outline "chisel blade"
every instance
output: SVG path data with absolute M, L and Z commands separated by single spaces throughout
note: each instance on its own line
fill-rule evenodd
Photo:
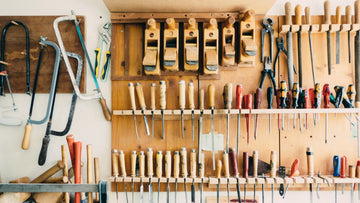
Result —
M 149 127 L 147 122 L 147 118 L 145 114 L 144 113 L 143 117 L 145 125 L 146 133 L 149 137 L 150 136 L 150 132 Z
M 169 178 L 167 178 L 167 192 L 166 196 L 167 194 L 166 199 L 167 203 L 169 203 L 169 190 L 170 192 L 169 183 Z
M 330 30 L 328 31 L 327 32 L 327 51 L 328 67 L 328 74 L 331 75 L 331 34 Z
M 340 62 L 340 33 L 338 30 L 336 33 L 336 64 L 339 64 Z

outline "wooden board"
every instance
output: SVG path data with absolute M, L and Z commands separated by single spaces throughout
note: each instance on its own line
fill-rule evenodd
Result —
M 5 52 L 5 61 L 11 64 L 4 67 L 8 72 L 10 82 L 13 93 L 24 93 L 26 86 L 26 57 L 24 53 L 26 53 L 25 45 L 26 41 L 24 29 L 20 26 L 12 26 L 8 28 L 6 35 Z M 38 61 L 40 46 L 40 36 L 47 37 L 47 40 L 57 43 L 57 41 L 53 27 L 53 21 L 59 16 L 0 16 L 0 30 L 2 30 L 6 24 L 12 20 L 17 20 L 22 22 L 29 28 L 30 42 L 30 84 L 33 89 L 34 79 Z M 55 51 L 51 46 L 44 49 L 40 73 L 38 81 L 37 93 L 48 93 L 50 89 L 55 59 Z M 59 28 L 66 51 L 76 53 L 80 55 L 85 63 L 86 59 L 77 34 L 73 21 L 66 21 L 59 24 Z M 73 93 L 73 88 L 69 76 L 64 63 L 62 61 L 60 71 L 57 93 Z M 82 15 L 77 17 L 80 19 L 80 29 L 85 40 L 85 19 Z M 83 68 L 82 78 L 80 84 L 80 91 L 85 92 L 85 68 Z M 75 59 L 70 59 L 74 74 L 76 74 L 77 64 Z M 7 92 L 7 85 L 5 84 L 5 89 Z

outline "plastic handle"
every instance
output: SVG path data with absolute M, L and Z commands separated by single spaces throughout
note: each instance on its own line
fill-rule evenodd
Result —
M 243 93 L 243 86 L 240 84 L 238 84 L 236 88 L 236 109 L 242 109 L 242 104 L 243 96 L 242 91 Z
M 281 108 L 285 108 L 286 104 L 285 101 L 287 90 L 286 81 L 281 81 L 280 84 L 280 89 L 279 87 L 280 93 L 280 106 Z
M 136 110 L 135 97 L 135 91 L 133 83 L 129 83 L 128 86 L 130 97 L 131 104 L 131 108 L 132 110 Z
M 101 105 L 103 113 L 104 116 L 107 121 L 111 121 L 112 117 L 111 119 L 111 113 L 106 103 L 106 100 L 104 98 L 100 98 L 102 99 L 99 99 L 99 101 Z
M 120 149 L 119 154 L 119 159 L 120 167 L 121 175 L 122 177 L 126 177 L 127 176 L 125 164 L 125 155 L 122 149 L 121 151 Z
M 349 86 L 348 84 L 347 94 L 349 101 L 352 103 L 355 99 L 356 92 L 354 84 L 350 84 Z
M 166 151 L 165 156 L 165 176 L 166 178 L 170 178 L 171 176 L 171 151 Z
M 328 0 L 324 2 L 324 17 L 325 17 L 323 25 L 324 24 L 331 24 L 330 8 L 330 0 L 329 2 Z
M 164 81 L 160 81 L 159 83 L 160 95 L 159 99 L 160 103 L 160 109 L 162 110 L 166 109 L 166 82 Z
M 112 176 L 117 177 L 119 176 L 118 158 L 118 152 L 115 148 L 114 150 L 113 148 L 111 156 L 112 158 Z
M 272 105 L 273 99 L 274 91 L 273 87 L 268 87 L 267 90 L 267 95 L 268 109 L 272 109 Z
M 245 95 L 244 98 L 244 108 L 247 109 L 252 109 L 252 103 L 253 105 L 252 99 L 253 101 L 252 96 L 252 94 L 247 94 L 249 95 Z
M 179 108 L 181 109 L 185 109 L 185 82 L 184 80 L 180 80 L 178 86 L 179 84 Z
M 248 178 L 248 173 L 249 163 L 249 159 L 248 152 L 243 152 L 243 169 L 244 173 L 243 176 L 244 178 Z
M 162 162 L 163 156 L 162 151 L 157 151 L 156 156 L 156 176 L 159 178 L 163 177 L 162 176 Z
M 292 23 L 291 7 L 291 3 L 290 2 L 286 2 L 285 5 L 285 25 L 291 25 Z
M 311 147 L 308 147 L 306 152 L 307 158 L 307 165 L 308 175 L 311 177 L 315 176 L 314 175 L 314 165 L 313 152 Z
M 321 104 L 321 93 L 320 84 L 318 83 L 315 84 L 314 93 L 314 104 L 315 108 L 320 108 Z
M 223 93 L 225 108 L 226 109 L 231 109 L 232 97 L 232 84 L 230 83 L 226 83 L 228 84 L 225 84 L 224 88 Z
M 261 88 L 257 88 L 256 90 L 255 99 L 255 103 L 254 108 L 256 109 L 260 108 L 262 97 L 262 90 Z
M 336 155 L 333 157 L 333 163 L 334 171 L 333 176 L 336 177 L 340 177 L 340 169 L 341 161 L 340 156 Z
M 230 175 L 229 170 L 229 157 L 227 152 L 225 151 L 223 151 L 223 157 L 224 173 L 224 174 L 227 179 Z
M 135 177 L 136 175 L 136 165 L 137 153 L 136 151 L 132 151 L 131 154 L 130 160 L 131 164 L 131 168 L 130 175 L 131 177 Z
M 108 67 L 109 62 L 111 57 L 111 53 L 110 51 L 106 51 L 105 54 L 105 58 L 103 66 L 101 73 L 101 79 L 103 80 L 107 79 L 106 78 Z
M 144 176 L 145 178 L 145 156 L 144 151 L 140 151 L 139 154 L 139 177 L 143 178 Z
M 335 19 L 336 24 L 341 24 L 341 8 L 342 7 L 338 6 L 336 8 L 336 21 Z
M 189 108 L 191 109 L 195 109 L 194 98 L 194 87 L 193 82 L 189 82 L 188 85 L 188 96 Z
M 293 178 L 294 174 L 295 176 L 296 171 L 298 171 L 300 162 L 299 159 L 295 159 L 295 160 L 292 165 L 291 170 L 291 172 L 289 178 Z
M 200 160 L 198 168 L 199 174 L 199 178 L 204 178 L 204 173 L 205 167 L 204 163 L 205 165 L 205 155 L 202 153 L 201 152 Z
M 215 108 L 215 86 L 212 84 L 211 83 L 208 87 L 209 101 L 209 107 L 211 108 Z
M 185 176 L 186 178 L 188 174 L 187 169 L 187 153 L 186 148 L 181 148 L 180 151 L 180 166 L 181 168 L 180 175 L 185 178 Z
M 98 77 L 99 72 L 100 56 L 101 49 L 100 48 L 96 48 L 95 51 L 95 66 L 94 64 L 95 72 L 95 76 Z
M 153 111 L 154 109 L 155 111 L 156 105 L 155 101 L 156 102 L 155 98 L 156 92 L 156 85 L 155 83 L 151 83 L 150 91 L 151 95 L 151 103 L 150 107 Z
M 354 4 L 355 18 L 355 24 L 359 24 L 360 22 L 360 1 L 358 0 L 356 0 Z
M 305 20 L 306 22 L 304 23 L 311 25 L 311 20 L 310 11 L 310 7 L 305 7 Z
M 25 131 L 22 144 L 22 149 L 27 150 L 29 147 L 30 141 L 30 137 L 32 126 L 33 125 L 27 124 L 25 126 Z
M 348 157 L 344 156 L 342 157 L 341 158 L 341 162 L 340 173 L 340 177 L 342 178 L 346 178 L 346 174 L 347 162 L 347 158 Z
M 234 148 L 230 148 L 230 159 L 232 164 L 233 172 L 234 175 L 237 176 L 239 175 L 238 165 L 237 163 L 237 159 L 236 150 Z
M 137 96 L 141 109 L 143 109 L 143 111 L 146 107 L 144 95 L 143 90 L 141 83 L 136 83 L 136 88 L 135 86 L 136 90 Z
M 48 133 L 47 131 L 47 133 L 44 137 L 42 141 L 42 144 L 40 152 L 38 159 L 38 163 L 40 166 L 44 165 L 44 164 L 46 160 L 47 155 L 48 147 L 50 141 L 50 137 Z M 50 124 L 51 125 L 50 121 L 48 124 L 48 125 Z
M 216 178 L 220 179 L 221 177 L 222 164 L 221 160 L 219 160 L 217 161 L 216 170 Z
M 351 17 L 352 19 L 351 12 L 351 6 L 349 5 L 347 5 L 345 9 L 346 20 L 346 24 L 351 24 Z
M 354 165 L 349 165 L 349 178 L 355 178 L 356 168 Z
M 199 94 L 200 99 L 200 103 L 199 108 L 200 110 L 204 110 L 204 89 L 200 89 L 200 96 Z
M 154 175 L 153 172 L 153 152 L 151 148 L 148 148 L 146 153 L 147 157 L 147 174 L 150 178 L 151 177 Z
M 196 167 L 197 163 L 196 156 L 196 150 L 194 149 L 192 149 L 190 155 L 190 177 L 192 178 L 196 178 Z
M 253 153 L 253 177 L 257 177 L 258 175 L 258 151 L 254 150 Z
M 295 24 L 297 25 L 301 25 L 302 23 L 302 16 L 301 14 L 302 10 L 302 6 L 298 4 L 297 6 L 296 4 L 295 11 Z
M 174 167 L 173 171 L 174 170 L 173 172 L 174 178 L 179 178 L 180 168 L 180 158 L 179 151 L 175 151 L 174 154 L 174 164 L 173 169 Z
M 324 108 L 329 108 L 330 96 L 330 88 L 329 84 L 324 84 L 323 88 L 324 104 Z
M 70 157 L 71 159 L 72 167 L 74 167 L 75 161 L 74 147 L 73 146 L 74 140 L 74 136 L 72 135 L 67 135 L 66 138 L 68 145 Z
M 277 155 L 276 151 L 271 151 L 270 162 L 271 171 L 270 172 L 270 176 L 271 178 L 275 178 L 276 176 L 276 169 Z
M 293 108 L 297 108 L 298 107 L 299 91 L 298 87 L 298 83 L 294 83 L 293 85 L 292 92 L 292 99 L 293 103 L 292 106 Z
M 304 98 L 304 108 L 310 108 L 311 104 L 310 105 L 311 101 L 310 103 L 309 92 L 309 90 L 307 89 L 303 89 L 305 90 L 302 90 Z

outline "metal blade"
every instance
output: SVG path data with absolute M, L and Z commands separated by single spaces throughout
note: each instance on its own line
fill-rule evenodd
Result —
M 215 170 L 215 140 L 214 135 L 215 137 L 214 132 L 214 115 L 213 117 L 214 112 L 212 108 L 211 115 L 211 126 L 212 142 L 212 150 L 213 166 L 213 170 Z
M 149 191 L 149 202 L 152 203 L 153 203 L 153 186 L 151 181 L 150 179 L 150 183 L 148 187 Z
M 162 118 L 162 135 L 163 141 L 165 139 L 165 135 L 164 124 L 164 114 L 163 110 L 161 110 Z
M 159 201 L 160 199 L 160 177 L 158 180 L 158 189 L 157 202 L 157 203 L 161 202 Z
M 229 178 L 227 178 L 227 193 L 228 203 L 230 203 L 230 197 L 229 184 Z
M 134 203 L 134 182 L 132 177 L 132 203 Z
M 194 142 L 194 112 L 193 110 L 191 115 L 192 123 L 192 139 Z
M 340 62 L 340 33 L 338 30 L 336 33 L 336 64 L 339 64 Z
M 116 193 L 116 199 L 118 203 L 118 190 L 117 177 L 115 177 L 115 181 Z
M 230 116 L 228 111 L 227 116 L 227 130 L 226 145 L 226 152 L 229 153 L 229 122 Z
M 218 179 L 217 190 L 217 203 L 219 203 L 219 191 L 220 179 Z
M 351 33 L 352 32 L 348 31 L 348 51 L 349 63 L 351 63 Z
M 136 117 L 134 112 L 133 110 L 134 124 L 135 128 L 136 138 L 138 141 L 138 134 L 136 121 Z
M 291 89 L 293 85 L 294 77 L 294 73 L 292 68 L 290 67 L 293 67 L 293 54 L 292 35 L 291 31 L 287 33 L 287 51 L 288 49 L 287 58 L 288 76 L 288 81 L 289 89 Z
M 239 112 L 237 119 L 237 147 L 236 152 L 237 150 L 237 156 L 239 153 L 239 147 L 240 133 L 240 114 Z
M 184 138 L 184 121 L 183 110 L 181 110 L 181 130 L 182 138 Z
M 154 140 L 154 111 L 152 111 L 152 140 Z
M 126 183 L 124 180 L 124 185 L 126 198 L 126 202 L 128 203 L 128 196 Z
M 237 176 L 237 185 L 236 186 L 238 198 L 239 201 L 237 201 L 241 203 L 242 202 L 241 198 L 240 187 L 239 183 L 239 179 Z
M 313 55 L 312 40 L 311 35 L 311 31 L 309 31 L 309 40 L 310 52 L 311 62 L 312 68 L 313 80 L 314 86 L 316 82 L 315 72 L 315 68 Z
M 144 121 L 145 125 L 146 133 L 149 137 L 150 135 L 149 127 L 147 122 L 147 118 L 145 114 L 143 114 Z
M 177 202 L 177 178 L 175 178 L 175 203 Z
M 330 31 L 331 30 L 327 31 L 327 49 L 328 65 L 328 74 L 331 75 L 331 36 L 330 38 L 331 34 Z
M 169 178 L 167 178 L 167 191 L 166 202 L 169 203 L 169 189 L 170 191 L 169 184 Z
M 184 185 L 185 197 L 186 203 L 188 202 L 187 193 L 187 189 L 186 185 L 187 187 L 186 182 L 186 178 L 184 178 Z
M 143 183 L 141 178 L 140 192 L 140 203 L 143 203 L 143 189 L 144 191 L 143 187 Z

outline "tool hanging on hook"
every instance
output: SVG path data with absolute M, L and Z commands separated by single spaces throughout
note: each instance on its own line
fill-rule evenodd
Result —
M 107 75 L 111 54 L 111 23 L 106 23 L 98 29 L 98 43 L 96 48 L 95 49 L 95 63 L 94 68 L 96 78 L 98 78 L 99 76 L 99 72 L 100 74 L 100 80 L 105 80 Z M 104 59 L 102 67 L 100 67 L 101 65 L 102 59 L 104 52 L 105 49 L 105 59 Z M 101 74 L 100 72 L 100 68 L 101 70 Z
M 12 110 L 15 111 L 17 110 L 14 98 L 13 97 L 13 96 L 10 84 L 8 77 L 8 75 L 6 71 L 2 71 L 1 73 L 0 71 L 0 76 L 1 76 L 5 77 L 8 87 L 10 95 L 11 95 L 12 103 L 13 101 L 12 107 L 0 107 L 0 124 L 11 126 L 16 126 L 21 125 L 22 121 L 20 119 L 16 118 L 8 117 L 2 114 L 4 114 L 4 113 Z

